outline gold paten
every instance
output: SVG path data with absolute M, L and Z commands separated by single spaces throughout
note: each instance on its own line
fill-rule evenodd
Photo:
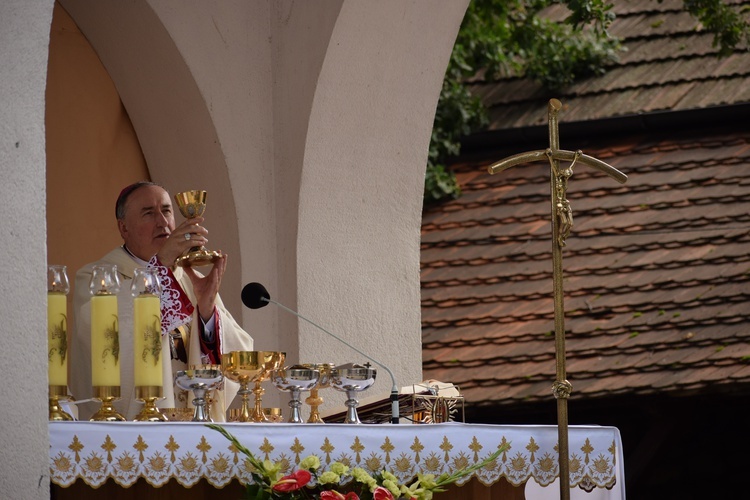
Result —
M 90 419 L 90 421 L 126 421 L 125 417 L 123 416 L 114 408 L 113 403 L 120 399 L 120 386 L 93 386 L 94 399 L 100 400 L 101 404 L 99 409 Z
M 570 490 L 568 438 L 568 423 L 567 400 L 572 390 L 572 386 L 566 378 L 563 274 L 562 263 L 562 251 L 573 225 L 572 209 L 566 197 L 567 181 L 572 176 L 574 164 L 581 163 L 601 171 L 621 183 L 627 182 L 627 176 L 605 162 L 584 154 L 580 151 L 567 151 L 559 149 L 558 114 L 562 107 L 561 101 L 552 98 L 548 105 L 549 148 L 545 150 L 530 151 L 509 157 L 492 164 L 487 168 L 490 174 L 498 173 L 523 163 L 549 160 L 551 172 L 551 210 L 553 278 L 556 367 L 556 380 L 553 386 L 553 394 L 557 401 L 559 456 L 567 459 L 559 459 L 561 500 L 570 500 Z M 568 168 L 561 168 L 560 161 L 570 161 Z
M 222 355 L 222 369 L 225 377 L 241 384 L 238 392 L 242 397 L 242 407 L 235 421 L 244 422 L 269 422 L 268 418 L 264 413 L 262 405 L 262 395 L 265 391 L 260 384 L 269 377 L 272 371 L 280 367 L 285 359 L 285 352 L 263 351 L 233 351 Z M 251 392 L 255 395 L 254 409 L 250 411 L 249 396 Z M 256 385 L 252 391 L 248 387 L 252 381 Z
M 198 216 L 202 217 L 206 208 L 206 199 L 207 195 L 206 191 L 194 190 L 177 193 L 174 197 L 178 207 L 181 213 L 187 220 Z M 208 265 L 216 261 L 220 256 L 219 252 L 207 250 L 204 246 L 197 247 L 192 247 L 174 261 L 176 266 L 188 267 L 192 266 L 197 267 Z

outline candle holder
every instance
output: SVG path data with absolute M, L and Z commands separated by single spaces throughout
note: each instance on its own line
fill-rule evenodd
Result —
M 49 421 L 71 421 L 75 419 L 60 407 L 59 401 L 66 401 L 70 399 L 67 393 L 67 386 L 57 386 L 49 385 Z
M 323 404 L 324 400 L 319 394 L 319 390 L 330 387 L 331 372 L 335 365 L 333 364 L 324 363 L 322 364 L 303 364 L 302 366 L 313 369 L 318 370 L 320 374 L 320 376 L 316 385 L 310 389 L 310 395 L 305 399 L 305 403 L 310 406 L 310 414 L 307 423 L 324 423 L 324 422 L 319 413 L 319 407 Z
M 134 419 L 134 421 L 143 422 L 165 422 L 169 420 L 159 409 L 156 405 L 156 401 L 163 398 L 163 386 L 135 386 L 136 399 L 144 404 L 144 406 Z
M 291 397 L 289 404 L 291 411 L 288 423 L 303 423 L 299 409 L 301 405 L 300 396 L 300 392 L 309 390 L 317 384 L 320 374 L 318 370 L 299 365 L 296 365 L 286 368 L 274 370 L 271 379 L 273 383 L 279 390 L 290 393 Z
M 48 270 L 47 290 L 48 322 L 47 334 L 49 399 L 49 421 L 64 421 L 73 420 L 72 416 L 63 410 L 59 405 L 59 401 L 69 399 L 67 388 L 67 298 L 70 288 L 65 266 L 59 265 L 49 265 Z
M 90 421 L 100 421 L 115 422 L 126 421 L 126 419 L 114 408 L 113 403 L 120 399 L 120 386 L 93 386 L 94 398 L 102 403 L 99 409 L 90 419 Z
M 368 367 L 350 363 L 336 367 L 332 370 L 331 377 L 331 385 L 335 389 L 346 393 L 348 399 L 345 403 L 347 407 L 347 414 L 344 423 L 349 424 L 360 424 L 361 422 L 357 413 L 358 400 L 356 398 L 356 393 L 364 391 L 375 383 L 376 370 Z
M 234 351 L 222 355 L 222 367 L 225 377 L 241 384 L 238 393 L 242 398 L 241 411 L 236 420 L 240 422 L 268 422 L 268 418 L 264 414 L 262 406 L 262 395 L 264 391 L 261 384 L 269 375 L 283 363 L 285 358 L 285 353 L 270 351 Z M 251 392 L 255 395 L 255 401 L 254 410 L 250 410 L 249 396 Z M 255 387 L 252 391 L 248 388 L 250 383 L 254 383 Z
M 201 369 L 197 370 L 190 370 L 178 371 L 175 375 L 175 384 L 182 389 L 187 390 L 192 390 L 195 396 L 192 402 L 195 408 L 194 414 L 192 420 L 196 422 L 213 422 L 210 416 L 206 398 L 209 391 L 219 386 L 223 379 L 221 371 L 217 369 Z

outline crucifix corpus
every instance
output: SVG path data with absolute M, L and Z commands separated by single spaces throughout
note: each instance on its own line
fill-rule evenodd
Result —
M 574 166 L 579 162 L 603 172 L 620 183 L 624 183 L 628 180 L 626 175 L 601 160 L 584 154 L 579 150 L 574 152 L 559 149 L 558 114 L 563 106 L 558 99 L 550 99 L 548 107 L 549 149 L 521 153 L 496 162 L 488 167 L 488 173 L 497 174 L 519 164 L 538 161 L 548 161 L 550 165 L 552 246 L 554 314 L 555 334 L 556 376 L 552 391 L 557 403 L 559 468 L 560 472 L 560 499 L 569 500 L 570 492 L 567 400 L 572 391 L 572 386 L 566 377 L 563 276 L 562 259 L 562 251 L 573 225 L 572 209 L 566 197 L 568 179 L 572 176 Z M 566 168 L 561 167 L 560 161 L 571 162 Z

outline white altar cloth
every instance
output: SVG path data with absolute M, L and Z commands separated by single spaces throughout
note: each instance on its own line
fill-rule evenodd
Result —
M 511 446 L 493 463 L 473 475 L 487 486 L 504 476 L 512 485 L 520 485 L 532 479 L 541 486 L 550 485 L 558 475 L 556 426 L 515 426 L 453 423 L 422 425 L 271 424 L 223 423 L 224 427 L 259 458 L 285 462 L 286 470 L 292 470 L 306 455 L 318 455 L 324 470 L 331 462 L 339 461 L 374 472 L 387 468 L 404 483 L 419 473 L 439 474 L 461 469 L 485 458 L 505 443 Z M 252 480 L 243 456 L 218 432 L 200 423 L 74 422 L 49 422 L 51 482 L 60 486 L 69 486 L 79 478 L 95 488 L 110 478 L 125 488 L 142 478 L 157 488 L 172 479 L 189 488 L 203 478 L 216 487 L 226 486 L 233 478 L 244 484 Z M 615 427 L 571 426 L 569 430 L 570 484 L 585 490 L 596 489 L 610 498 L 625 499 L 624 474 L 620 433 Z

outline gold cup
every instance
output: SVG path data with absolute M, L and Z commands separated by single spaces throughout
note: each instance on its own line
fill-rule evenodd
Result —
M 282 365 L 285 359 L 285 352 L 263 351 L 233 351 L 222 355 L 222 367 L 225 377 L 241 384 L 238 393 L 242 398 L 242 404 L 240 413 L 237 417 L 238 422 L 269 422 L 268 418 L 264 413 L 262 405 L 262 395 L 265 391 L 260 384 L 270 377 L 272 371 Z M 255 397 L 254 409 L 250 411 L 249 395 L 252 391 Z M 249 383 L 255 383 L 255 388 L 250 390 Z
M 206 199 L 207 195 L 206 191 L 196 190 L 192 190 L 178 193 L 174 197 L 178 208 L 183 216 L 187 219 L 193 218 L 197 216 L 203 216 L 206 208 Z M 209 250 L 202 246 L 196 246 L 189 249 L 182 255 L 176 259 L 175 263 L 177 266 L 188 267 L 193 266 L 198 267 L 207 265 L 216 261 L 221 256 L 218 252 Z

